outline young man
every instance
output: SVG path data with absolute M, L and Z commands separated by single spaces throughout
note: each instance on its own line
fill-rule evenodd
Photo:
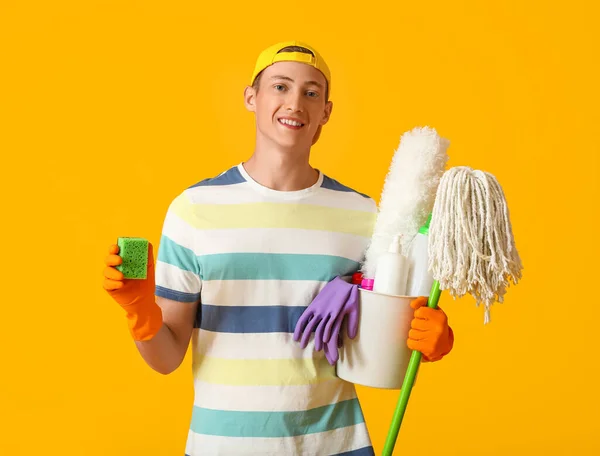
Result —
M 356 286 L 349 284 L 350 276 L 358 270 L 373 229 L 377 209 L 374 200 L 347 187 L 309 166 L 310 151 L 331 115 L 333 105 L 329 98 L 331 74 L 320 54 L 307 43 L 287 42 L 271 46 L 259 55 L 251 81 L 244 94 L 246 108 L 255 114 L 257 131 L 254 152 L 248 160 L 182 191 L 171 203 L 166 215 L 155 269 L 151 245 L 147 280 L 125 280 L 114 267 L 122 262 L 116 245 L 111 246 L 106 260 L 104 287 L 126 311 L 129 327 L 141 355 L 152 368 L 167 375 L 181 364 L 191 339 L 195 398 L 186 450 L 186 455 L 332 455 L 365 456 L 374 454 L 354 385 L 335 377 L 335 368 L 342 321 L 347 323 L 349 337 L 355 336 L 358 322 Z M 425 298 L 414 301 L 415 315 L 408 345 L 423 352 L 425 360 L 436 361 L 451 351 L 454 337 L 442 310 L 424 307 Z

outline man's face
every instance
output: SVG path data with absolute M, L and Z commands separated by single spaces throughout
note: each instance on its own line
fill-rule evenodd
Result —
M 285 148 L 301 147 L 308 148 L 312 145 L 318 129 L 328 121 L 333 104 L 325 101 L 326 79 L 320 71 L 309 65 L 297 62 L 278 62 L 264 69 L 262 74 L 258 94 L 251 88 L 246 88 L 246 105 L 249 110 L 255 112 L 258 132 L 272 141 Z

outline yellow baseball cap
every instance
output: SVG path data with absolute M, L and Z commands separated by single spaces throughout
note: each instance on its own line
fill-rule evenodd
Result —
M 257 75 L 267 67 L 277 62 L 284 61 L 291 61 L 303 63 L 310 65 L 322 72 L 326 79 L 328 84 L 329 91 L 331 91 L 331 76 L 329 68 L 322 57 L 315 48 L 304 42 L 298 41 L 285 41 L 273 45 L 262 51 L 257 59 L 250 85 L 252 85 Z M 290 46 L 296 46 L 303 47 L 311 51 L 314 55 L 298 52 L 285 52 L 279 53 L 280 50 Z

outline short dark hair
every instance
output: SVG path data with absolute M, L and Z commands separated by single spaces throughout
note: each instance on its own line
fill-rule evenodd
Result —
M 278 51 L 278 53 L 285 52 L 298 52 L 308 54 L 314 56 L 314 53 L 308 49 L 304 47 L 298 46 L 289 46 L 285 47 Z M 256 92 L 258 92 L 261 78 L 262 74 L 264 70 L 261 70 L 256 77 L 252 85 Z M 329 102 L 329 91 L 328 82 L 326 79 L 325 92 L 325 102 Z

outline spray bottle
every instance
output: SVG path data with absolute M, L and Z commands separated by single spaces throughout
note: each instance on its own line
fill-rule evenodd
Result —
M 413 239 L 408 250 L 408 256 L 410 267 L 407 283 L 407 296 L 429 296 L 434 280 L 428 269 L 429 255 L 428 256 L 429 227 L 432 215 L 430 214 L 426 223 L 420 229 L 418 233 Z
M 409 272 L 409 265 L 408 258 L 402 254 L 401 250 L 400 235 L 395 235 L 392 241 L 387 252 L 381 255 L 377 262 L 373 287 L 373 292 L 401 296 L 406 294 L 407 277 Z

